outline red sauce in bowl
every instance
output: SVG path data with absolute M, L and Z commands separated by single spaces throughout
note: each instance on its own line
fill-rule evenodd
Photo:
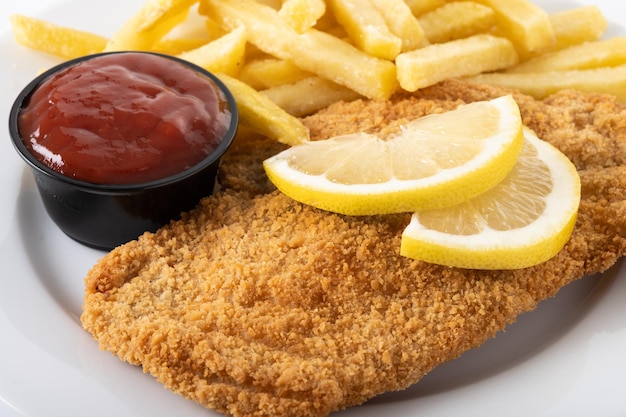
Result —
M 139 53 L 120 53 L 100 56 L 80 62 L 53 75 L 41 84 L 32 95 L 26 107 L 21 110 L 19 118 L 19 132 L 25 144 L 36 158 L 52 169 L 74 179 L 99 184 L 132 184 L 152 181 L 174 175 L 202 161 L 219 145 L 229 128 L 231 113 L 224 95 L 210 78 L 180 63 L 158 55 Z

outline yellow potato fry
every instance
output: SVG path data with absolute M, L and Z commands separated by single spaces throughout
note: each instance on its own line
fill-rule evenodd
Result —
M 586 42 L 596 41 L 601 38 L 607 27 L 607 21 L 600 10 L 595 6 L 584 6 L 555 13 L 548 15 L 553 29 L 555 41 L 551 46 L 543 50 L 532 52 L 522 50 L 518 48 L 518 53 L 520 57 L 520 61 L 523 62 L 547 53 L 563 49 Z
M 482 74 L 467 78 L 472 82 L 495 85 L 517 90 L 521 92 L 532 96 L 538 99 L 542 99 L 561 90 L 574 89 L 585 92 L 614 94 L 621 102 L 626 102 L 626 64 L 615 67 L 606 67 L 582 70 L 557 71 L 538 73 L 500 73 Z
M 98 35 L 65 27 L 60 26 L 41 20 L 20 15 L 12 15 L 10 19 L 14 36 L 18 43 L 28 47 L 66 59 L 70 59 L 102 51 L 107 43 L 107 39 Z
M 408 91 L 414 91 L 446 79 L 473 75 L 488 71 L 493 71 L 509 67 L 517 63 L 517 55 L 513 44 L 507 39 L 485 34 L 480 34 L 467 38 L 428 46 L 411 52 L 400 54 L 396 60 L 398 79 L 402 88 Z
M 224 74 L 217 74 L 220 79 L 232 93 L 236 101 L 240 117 L 240 123 L 268 137 L 288 145 L 295 145 L 309 140 L 309 130 L 299 119 L 289 114 L 284 110 L 279 107 L 267 97 L 261 94 L 246 84 L 234 78 Z
M 402 40 L 392 33 L 389 29 L 385 20 L 379 11 L 371 4 L 369 0 L 329 0 L 328 3 L 337 20 L 343 27 L 346 31 L 355 45 L 364 52 L 375 57 L 392 60 L 401 52 L 402 46 Z
M 580 69 L 588 69 L 606 66 L 615 66 L 626 64 L 626 37 L 615 37 L 603 41 L 589 42 L 585 43 L 542 55 L 508 69 L 506 73 L 523 73 L 557 71 Z
M 169 39 L 162 39 L 153 44 L 152 51 L 170 55 L 176 55 L 201 47 L 207 43 L 207 39 L 203 38 L 173 38 Z
M 337 21 L 335 17 L 328 7 L 326 7 L 326 11 L 318 20 L 315 25 L 315 29 L 323 31 L 328 33 L 336 30 L 341 27 Z M 340 29 L 344 31 L 344 35 L 346 30 Z
M 522 51 L 527 52 L 535 52 L 545 50 L 551 47 L 554 43 L 555 39 L 550 20 L 547 13 L 544 10 L 527 0 L 475 0 L 478 2 L 492 8 L 496 12 L 497 24 L 501 34 L 513 41 L 516 47 Z
M 392 62 L 370 56 L 351 45 L 335 37 L 314 29 L 298 35 L 273 9 L 261 5 L 253 0 L 204 0 L 212 16 L 218 18 L 232 28 L 245 25 L 250 34 L 249 41 L 265 52 L 282 59 L 296 63 L 300 68 L 347 87 L 366 97 L 385 100 L 397 89 L 396 68 Z
M 346 41 L 350 43 L 349 36 L 341 24 L 339 24 L 331 10 L 327 6 L 326 12 L 317 22 L 314 28 L 318 30 L 326 33 Z
M 178 15 L 185 18 L 177 24 L 166 34 L 164 39 L 171 38 L 204 38 L 208 41 L 224 35 L 224 31 L 218 32 L 217 30 L 214 36 L 210 31 L 209 26 L 210 19 L 203 15 L 201 15 L 197 12 L 197 8 L 193 7 Z M 217 22 L 213 22 L 218 27 Z
M 405 2 L 409 7 L 413 15 L 418 17 L 439 7 L 445 4 L 447 0 L 405 0 Z
M 261 91 L 261 94 L 265 95 L 280 107 L 292 115 L 300 117 L 307 115 L 322 109 L 333 103 L 340 101 L 352 101 L 362 96 L 347 88 L 318 77 L 310 77 L 291 84 L 285 84 Z
M 401 39 L 401 52 L 407 52 L 425 46 L 429 43 L 420 24 L 417 19 L 412 13 L 408 5 L 402 0 L 369 0 L 383 17 L 390 31 L 399 38 Z
M 238 78 L 255 89 L 260 90 L 284 84 L 291 84 L 301 80 L 312 76 L 311 73 L 301 69 L 291 62 L 275 58 L 265 58 L 247 62 L 243 67 L 239 74 Z
M 283 1 L 284 0 L 255 0 L 259 3 L 270 7 L 276 10 L 278 10 L 281 8 Z
M 299 33 L 302 33 L 314 26 L 317 22 L 326 12 L 326 3 L 322 0 L 285 0 L 282 5 L 279 11 L 279 15 L 283 17 L 294 30 Z
M 418 21 L 423 30 L 428 41 L 432 43 L 441 43 L 463 38 L 488 31 L 496 23 L 495 12 L 490 8 L 472 1 L 455 1 L 444 5 L 419 17 Z
M 228 32 L 222 27 L 222 23 L 213 18 L 207 10 L 203 1 L 199 1 L 196 11 L 198 15 L 204 19 L 204 27 L 206 32 L 209 39 L 216 39 L 222 36 Z
M 233 76 L 237 75 L 244 59 L 246 41 L 247 41 L 245 28 L 242 26 L 221 37 L 206 44 L 196 49 L 179 54 L 178 57 L 196 64 L 212 72 L 218 72 Z
M 315 29 L 319 30 L 335 37 L 339 39 L 345 40 L 347 42 L 351 43 L 349 36 L 345 30 L 340 24 L 336 22 L 332 16 L 332 13 L 326 13 L 318 23 L 315 27 Z M 325 19 L 326 16 L 331 16 L 332 19 L 329 18 Z M 334 20 L 334 25 L 331 24 Z
M 556 38 L 556 43 L 552 49 L 556 50 L 589 41 L 594 41 L 600 39 L 607 27 L 607 21 L 605 17 L 597 6 L 584 6 L 548 15 Z
M 195 4 L 198 0 L 147 0 L 138 12 L 128 19 L 125 23 L 109 40 L 104 51 L 131 50 L 151 50 L 154 44 L 162 38 L 175 27 L 186 19 L 188 15 L 190 7 Z
M 221 24 L 213 19 L 209 16 L 205 16 L 205 28 L 207 35 L 209 39 L 216 39 L 228 33 L 222 28 Z

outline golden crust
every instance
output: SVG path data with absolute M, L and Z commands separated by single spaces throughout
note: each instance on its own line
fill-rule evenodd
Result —
M 262 173 L 261 160 L 284 146 L 253 136 L 241 135 L 223 162 L 220 194 L 204 199 L 195 210 L 153 234 L 149 233 L 108 253 L 87 275 L 82 323 L 101 345 L 127 362 L 140 365 L 168 388 L 221 413 L 237 416 L 319 416 L 360 403 L 382 392 L 402 389 L 420 380 L 431 369 L 486 341 L 540 301 L 556 294 L 561 287 L 587 274 L 604 271 L 626 253 L 626 109 L 610 97 L 563 92 L 542 102 L 515 93 L 526 123 L 565 152 L 576 163 L 581 175 L 583 194 L 577 226 L 569 243 L 554 259 L 535 267 L 516 271 L 472 271 L 432 265 L 398 256 L 400 237 L 409 215 L 361 217 L 341 216 L 299 204 L 273 190 Z M 487 99 L 508 93 L 500 89 L 449 81 L 415 94 L 397 96 L 388 102 L 360 101 L 338 104 L 304 120 L 316 139 L 353 130 L 371 130 L 392 127 L 396 121 L 454 107 L 463 102 Z

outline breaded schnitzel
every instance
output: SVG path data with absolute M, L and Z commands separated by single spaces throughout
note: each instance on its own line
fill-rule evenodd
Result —
M 362 402 L 382 392 L 407 388 L 437 366 L 486 341 L 544 299 L 555 295 L 561 287 L 586 275 L 604 271 L 626 253 L 626 108 L 609 96 L 562 92 L 541 102 L 515 93 L 525 123 L 559 148 L 576 164 L 582 180 L 582 199 L 576 228 L 566 247 L 550 261 L 524 270 L 488 271 L 454 269 L 400 257 L 400 234 L 409 221 L 410 214 L 362 217 L 341 216 L 300 204 L 275 191 L 264 175 L 261 162 L 284 146 L 255 136 L 240 136 L 223 161 L 220 193 L 202 200 L 196 209 L 153 234 L 149 233 L 106 254 L 88 274 L 82 323 L 101 345 L 129 363 L 139 365 L 170 389 L 209 408 L 234 416 L 321 416 Z M 314 140 L 349 132 L 381 130 L 424 114 L 452 109 L 462 103 L 493 98 L 510 92 L 501 89 L 449 81 L 416 93 L 398 95 L 388 102 L 362 101 L 339 103 L 305 119 Z

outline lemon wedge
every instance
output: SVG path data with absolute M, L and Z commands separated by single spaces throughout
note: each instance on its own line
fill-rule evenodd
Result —
M 574 166 L 565 155 L 548 143 L 538 139 L 532 131 L 526 129 L 524 147 L 516 165 L 509 175 L 494 188 L 470 200 L 449 208 L 415 213 L 402 236 L 401 255 L 447 266 L 477 269 L 515 269 L 528 267 L 544 262 L 558 253 L 569 239 L 575 224 L 580 200 L 580 179 Z
M 454 205 L 483 193 L 498 184 L 513 168 L 521 151 L 523 140 L 522 122 L 518 106 L 511 96 L 504 96 L 488 101 L 470 103 L 448 112 L 426 116 L 407 123 L 397 132 L 385 137 L 363 133 L 339 136 L 325 140 L 309 142 L 294 146 L 264 161 L 264 167 L 270 181 L 286 195 L 300 202 L 333 212 L 350 215 L 388 214 L 446 207 Z

